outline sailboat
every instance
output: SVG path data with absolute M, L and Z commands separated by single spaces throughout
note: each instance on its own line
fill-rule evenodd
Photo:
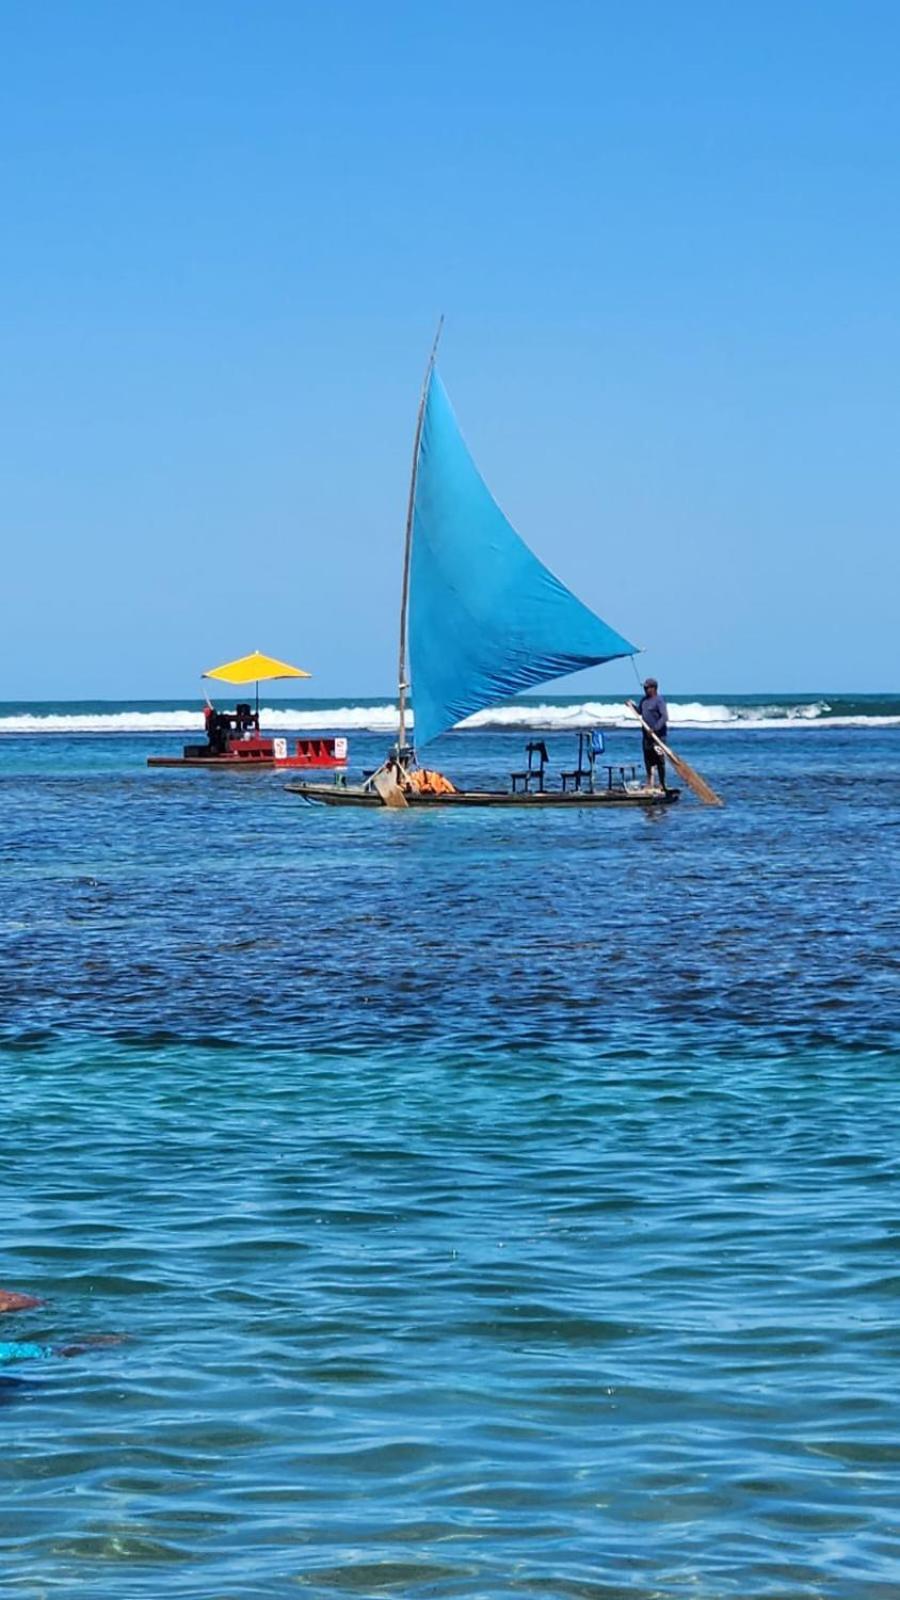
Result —
M 588 781 L 577 783 L 546 788 L 542 761 L 539 785 L 529 783 L 530 773 L 511 774 L 509 788 L 470 790 L 416 784 L 419 753 L 440 735 L 478 711 L 495 706 L 535 686 L 585 668 L 636 654 L 638 650 L 576 597 L 529 549 L 492 497 L 464 441 L 436 365 L 439 326 L 426 371 L 417 418 L 406 523 L 401 594 L 398 686 L 399 740 L 384 764 L 361 784 L 293 782 L 285 787 L 306 799 L 333 805 L 423 807 L 509 805 L 532 807 L 602 805 L 660 806 L 678 799 L 678 789 L 655 789 L 608 770 L 608 782 L 595 785 L 593 766 Z M 410 743 L 410 700 L 414 716 Z

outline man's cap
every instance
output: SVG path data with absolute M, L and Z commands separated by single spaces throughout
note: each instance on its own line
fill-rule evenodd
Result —
M 658 680 L 653 677 L 647 677 L 643 683 L 643 687 L 658 687 Z

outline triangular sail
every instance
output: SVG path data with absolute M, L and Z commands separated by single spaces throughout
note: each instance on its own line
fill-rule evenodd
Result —
M 636 652 L 633 646 L 586 607 L 530 551 L 496 504 L 469 454 L 440 378 L 432 371 L 427 395 L 416 472 L 409 597 L 409 642 L 416 745 L 420 748 L 462 719 L 548 680 Z

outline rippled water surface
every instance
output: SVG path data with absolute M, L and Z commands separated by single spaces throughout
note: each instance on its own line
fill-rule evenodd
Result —
M 38 1341 L 52 1356 L 0 1367 L 2 1592 L 10 1595 L 241 1600 L 251 1596 L 837 1597 L 891 1600 L 900 1592 L 900 911 L 898 731 L 684 734 L 683 750 L 727 795 L 722 813 L 685 802 L 664 814 L 342 813 L 304 806 L 275 777 L 146 771 L 144 738 L 5 739 L 0 750 L 0 1081 L 3 1087 L 1 1286 L 44 1297 L 42 1307 L 0 1317 L 0 1340 Z M 434 758 L 463 779 L 518 765 L 521 737 L 479 733 L 449 737 Z M 359 738 L 353 758 L 374 763 L 381 743 Z

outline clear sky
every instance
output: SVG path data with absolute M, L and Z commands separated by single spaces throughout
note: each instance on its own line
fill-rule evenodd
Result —
M 899 687 L 900 6 L 875 0 L 708 0 L 418 0 L 79 0 L 78 4 L 0 1 L 0 517 L 4 574 L 0 697 L 196 695 L 200 669 L 258 646 L 313 670 L 312 695 L 382 694 L 393 687 L 402 532 L 416 402 L 438 312 L 446 313 L 441 369 L 471 449 L 496 497 L 532 547 L 618 630 L 647 646 L 646 662 L 672 691 L 890 689 Z M 607 694 L 635 683 L 624 663 L 558 685 Z

